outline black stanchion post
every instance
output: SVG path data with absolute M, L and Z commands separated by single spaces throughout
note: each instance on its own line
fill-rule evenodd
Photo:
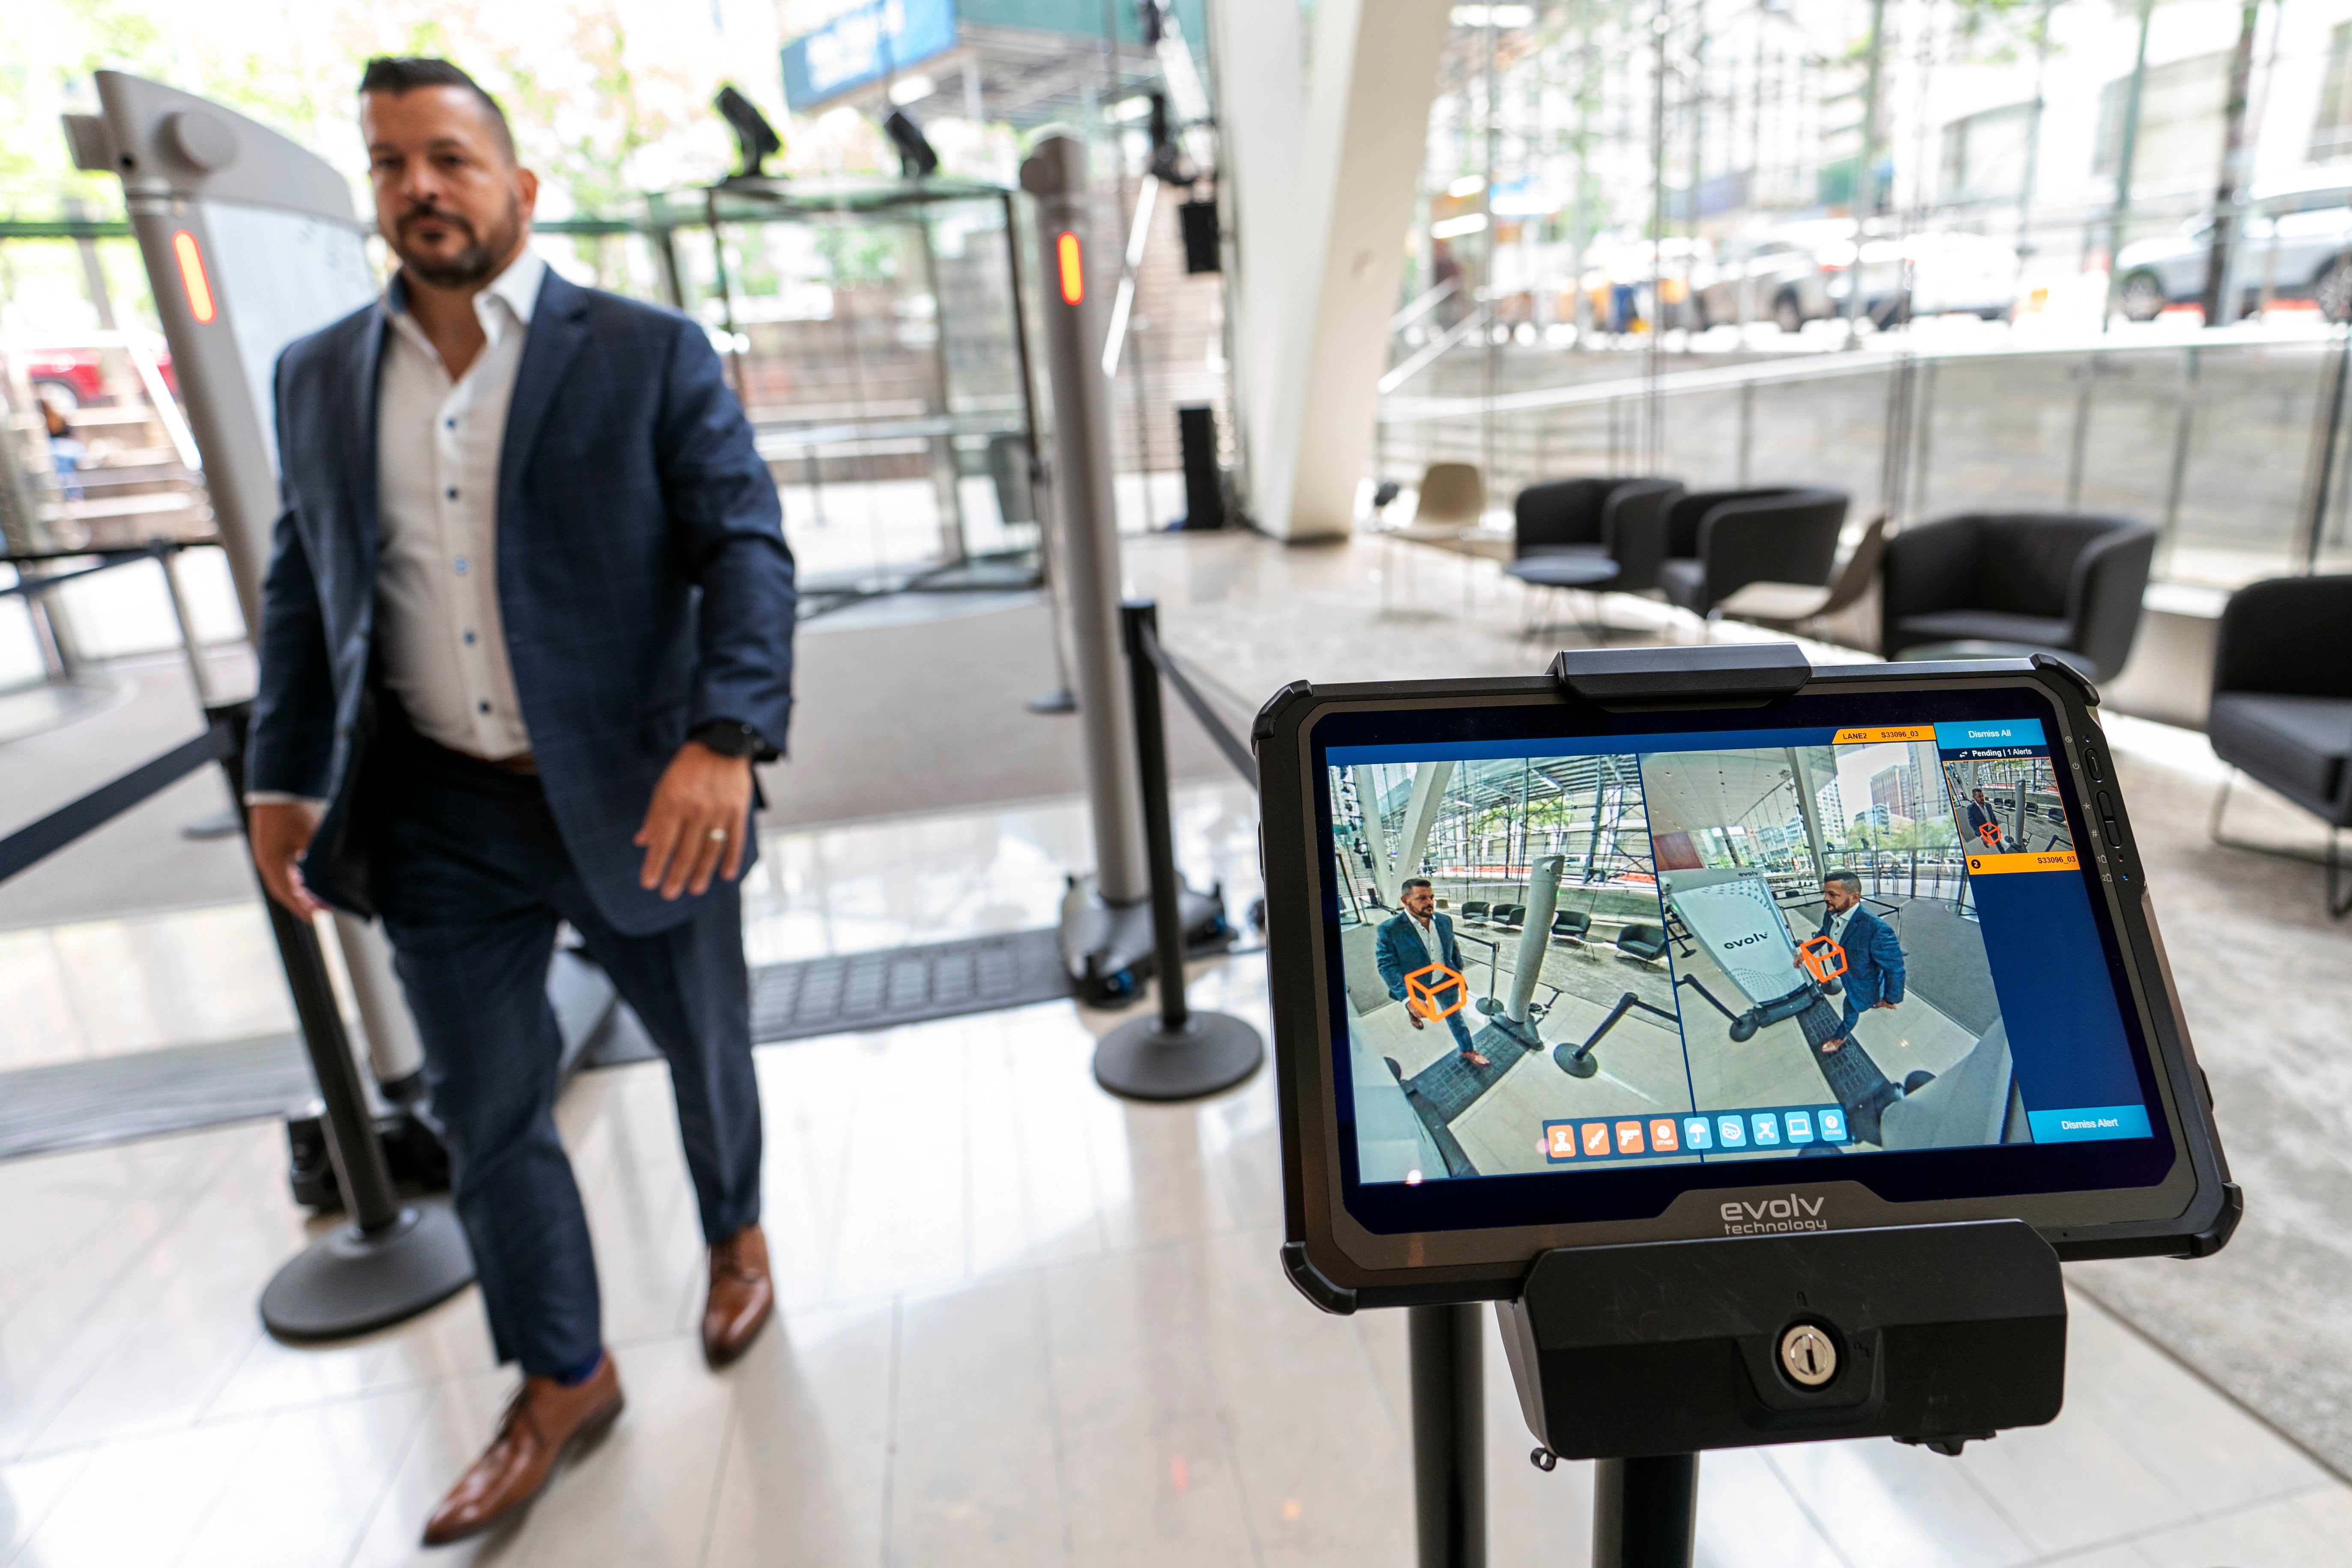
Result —
M 1629 1458 L 1605 1458 L 1596 1461 L 1592 1568 L 1689 1568 L 1694 1557 L 1698 1458 L 1695 1453 Z
M 328 1232 L 282 1267 L 263 1291 L 259 1310 L 269 1331 L 287 1340 L 333 1339 L 363 1332 L 405 1320 L 471 1283 L 475 1272 L 463 1230 L 444 1203 L 401 1204 L 368 1110 L 366 1095 L 314 928 L 266 894 L 263 898 L 324 1108 L 321 1124 L 351 1224 Z M 244 756 L 249 704 L 206 710 L 209 720 L 229 725 L 236 742 L 223 761 L 235 802 L 245 796 Z
M 1418 1568 L 1485 1568 L 1486 1554 L 1484 1430 L 1482 1309 L 1471 1303 L 1407 1308 Z
M 1160 997 L 1158 1016 L 1124 1024 L 1101 1039 L 1094 1061 L 1095 1076 L 1106 1090 L 1130 1098 L 1157 1100 L 1190 1100 L 1221 1091 L 1248 1078 L 1264 1059 L 1263 1042 L 1254 1026 L 1226 1014 L 1192 1012 L 1185 998 L 1185 939 L 1181 910 L 1181 886 L 1175 863 L 1160 676 L 1156 662 L 1156 606 L 1151 601 L 1129 601 L 1121 609 L 1122 645 L 1129 663 L 1136 730 Z

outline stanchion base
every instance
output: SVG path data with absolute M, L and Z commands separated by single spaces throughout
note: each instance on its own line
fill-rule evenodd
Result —
M 260 1311 L 266 1328 L 276 1338 L 297 1342 L 345 1338 L 403 1321 L 449 1297 L 473 1281 L 475 1271 L 467 1238 L 447 1205 L 425 1200 L 404 1208 L 400 1221 L 380 1237 L 363 1237 L 352 1226 L 340 1226 L 284 1264 L 261 1294 Z
M 1104 1089 L 1125 1098 L 1159 1101 L 1182 1100 L 1213 1095 L 1244 1081 L 1257 1069 L 1265 1056 L 1262 1037 L 1251 1025 L 1229 1015 L 1194 1012 L 1180 1030 L 1166 1033 L 1157 1014 L 1119 1026 L 1099 1041 L 1093 1063 L 1095 1078 Z
M 1589 1053 L 1579 1055 L 1576 1047 L 1566 1043 L 1556 1047 L 1552 1054 L 1557 1066 L 1570 1076 L 1580 1079 L 1588 1079 L 1596 1075 L 1599 1069 L 1597 1058 Z

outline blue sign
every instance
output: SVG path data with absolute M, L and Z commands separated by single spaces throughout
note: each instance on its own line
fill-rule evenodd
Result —
M 1945 752 L 1966 752 L 1974 750 L 2025 747 L 2042 748 L 2046 743 L 2042 728 L 2037 720 L 2028 720 L 2012 721 L 1972 721 L 1935 724 L 1937 744 Z
M 954 0 L 872 0 L 785 46 L 781 55 L 785 99 L 792 110 L 805 112 L 842 94 L 886 78 L 952 47 L 958 39 Z

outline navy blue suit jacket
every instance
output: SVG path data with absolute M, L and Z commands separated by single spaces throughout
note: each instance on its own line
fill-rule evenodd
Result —
M 1426 967 L 1432 962 L 1409 914 L 1399 913 L 1380 926 L 1376 945 L 1376 965 L 1393 999 L 1402 999 L 1406 994 L 1405 976 Z M 1449 917 L 1441 912 L 1433 913 L 1433 927 L 1438 936 L 1440 950 L 1444 955 L 1441 962 L 1458 974 L 1464 970 Z
M 573 284 L 549 270 L 533 310 L 504 434 L 497 503 L 498 588 L 509 658 L 546 798 L 572 860 L 601 912 L 624 932 L 648 934 L 690 917 L 696 900 L 666 900 L 637 885 L 644 852 L 632 844 L 659 776 L 694 726 L 719 718 L 747 723 L 781 747 L 789 720 L 795 589 L 775 488 L 705 332 L 681 314 Z M 390 321 L 380 301 L 288 346 L 278 363 L 276 398 L 283 505 L 263 594 L 259 679 L 247 760 L 247 787 L 326 800 L 328 805 L 301 870 L 321 900 L 371 914 L 359 803 L 376 700 L 371 679 L 379 533 L 376 443 L 379 371 Z
M 1857 908 L 1847 923 L 1842 943 L 1848 967 L 1840 977 L 1850 1016 L 1883 1002 L 1901 1003 L 1906 988 L 1905 957 L 1894 931 L 1866 909 Z M 1825 911 L 1819 934 L 1827 934 L 1830 917 Z

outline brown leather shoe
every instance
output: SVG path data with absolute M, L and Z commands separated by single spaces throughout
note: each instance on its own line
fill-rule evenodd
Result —
M 709 1248 L 709 1289 L 702 1327 L 702 1340 L 708 1363 L 714 1368 L 730 1363 L 746 1351 L 772 1313 L 774 1297 L 764 1236 L 755 1224 Z
M 625 1403 L 614 1360 L 608 1352 L 595 1373 L 579 1385 L 567 1387 L 551 1378 L 529 1376 L 507 1406 L 493 1441 L 442 1500 L 427 1522 L 423 1538 L 425 1546 L 445 1545 L 487 1531 L 522 1510 L 546 1486 L 562 1458 L 602 1436 L 620 1414 Z

